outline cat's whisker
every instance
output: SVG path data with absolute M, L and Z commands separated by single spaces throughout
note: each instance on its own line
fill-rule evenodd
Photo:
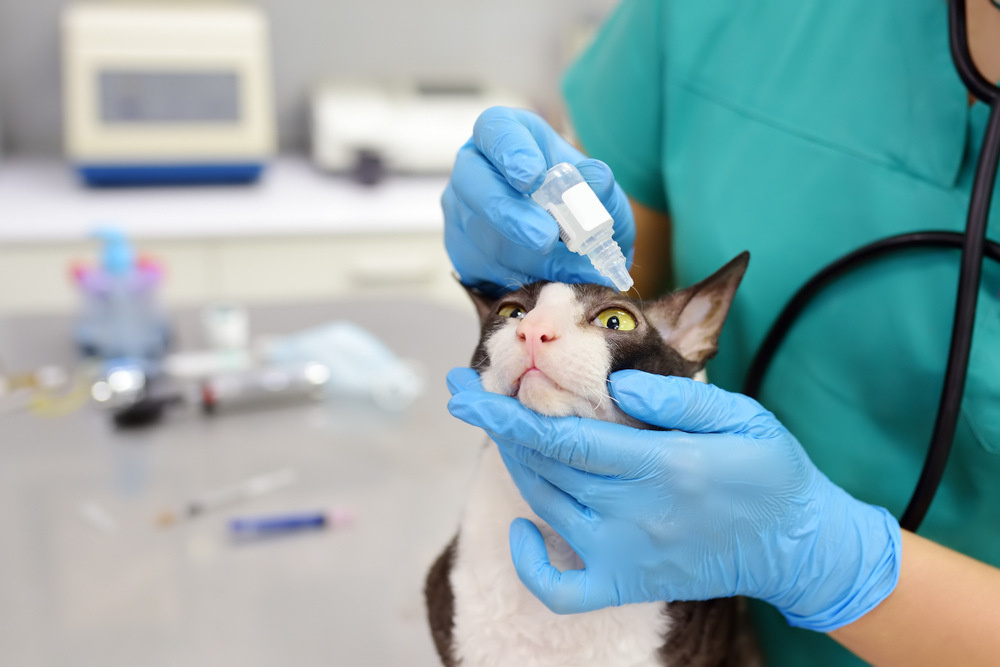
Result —
M 588 392 L 596 396 L 596 403 L 592 403 L 592 407 L 594 411 L 596 411 L 602 408 L 604 404 L 606 398 L 610 398 L 606 392 L 601 392 L 594 388 L 588 388 Z
M 528 283 L 521 280 L 512 279 L 504 286 L 511 291 L 515 291 L 525 287 Z
M 641 308 L 644 303 L 643 299 L 638 289 L 633 285 L 625 294 L 632 298 L 639 303 Z M 632 293 L 636 296 L 631 297 Z

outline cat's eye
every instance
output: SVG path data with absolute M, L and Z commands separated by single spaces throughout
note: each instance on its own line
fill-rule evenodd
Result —
M 626 331 L 630 331 L 635 329 L 637 325 L 635 318 L 625 310 L 618 308 L 608 308 L 599 313 L 595 319 L 594 324 L 613 330 Z
M 501 317 L 506 317 L 518 319 L 523 318 L 527 311 L 515 304 L 503 304 L 496 313 Z

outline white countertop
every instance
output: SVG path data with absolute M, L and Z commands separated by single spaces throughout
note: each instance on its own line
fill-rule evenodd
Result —
M 306 158 L 286 156 L 274 160 L 256 185 L 162 187 L 90 188 L 83 186 L 67 163 L 59 159 L 9 158 L 0 162 L 0 243 L 60 242 L 81 240 L 100 225 L 113 225 L 124 230 L 131 238 L 187 238 L 404 232 L 438 230 L 443 225 L 439 199 L 447 181 L 447 176 L 394 176 L 375 186 L 364 186 L 341 176 L 326 175 L 316 170 Z

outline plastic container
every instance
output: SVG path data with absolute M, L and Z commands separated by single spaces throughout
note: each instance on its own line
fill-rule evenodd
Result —
M 575 166 L 568 163 L 560 163 L 549 169 L 541 186 L 531 195 L 532 199 L 550 213 L 559 225 L 561 238 L 569 250 L 588 257 L 596 270 L 609 279 L 621 291 L 627 291 L 634 284 L 627 270 L 625 258 L 619 246 L 613 239 L 613 219 Z
M 83 309 L 75 329 L 75 339 L 79 349 L 86 356 L 121 365 L 138 366 L 148 376 L 157 375 L 159 363 L 166 353 L 169 341 L 169 327 L 156 299 L 156 291 L 163 274 L 156 264 L 146 260 L 136 260 L 132 247 L 122 232 L 106 228 L 97 234 L 103 244 L 100 265 L 90 268 L 79 266 L 74 268 L 73 275 L 83 297 Z

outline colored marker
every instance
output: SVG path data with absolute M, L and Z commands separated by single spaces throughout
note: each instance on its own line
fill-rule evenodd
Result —
M 313 530 L 346 525 L 353 520 L 353 516 L 349 511 L 342 509 L 337 509 L 330 511 L 320 511 L 296 513 L 258 517 L 245 517 L 232 519 L 229 524 L 231 534 L 237 538 L 246 538 L 263 537 L 307 530 Z

